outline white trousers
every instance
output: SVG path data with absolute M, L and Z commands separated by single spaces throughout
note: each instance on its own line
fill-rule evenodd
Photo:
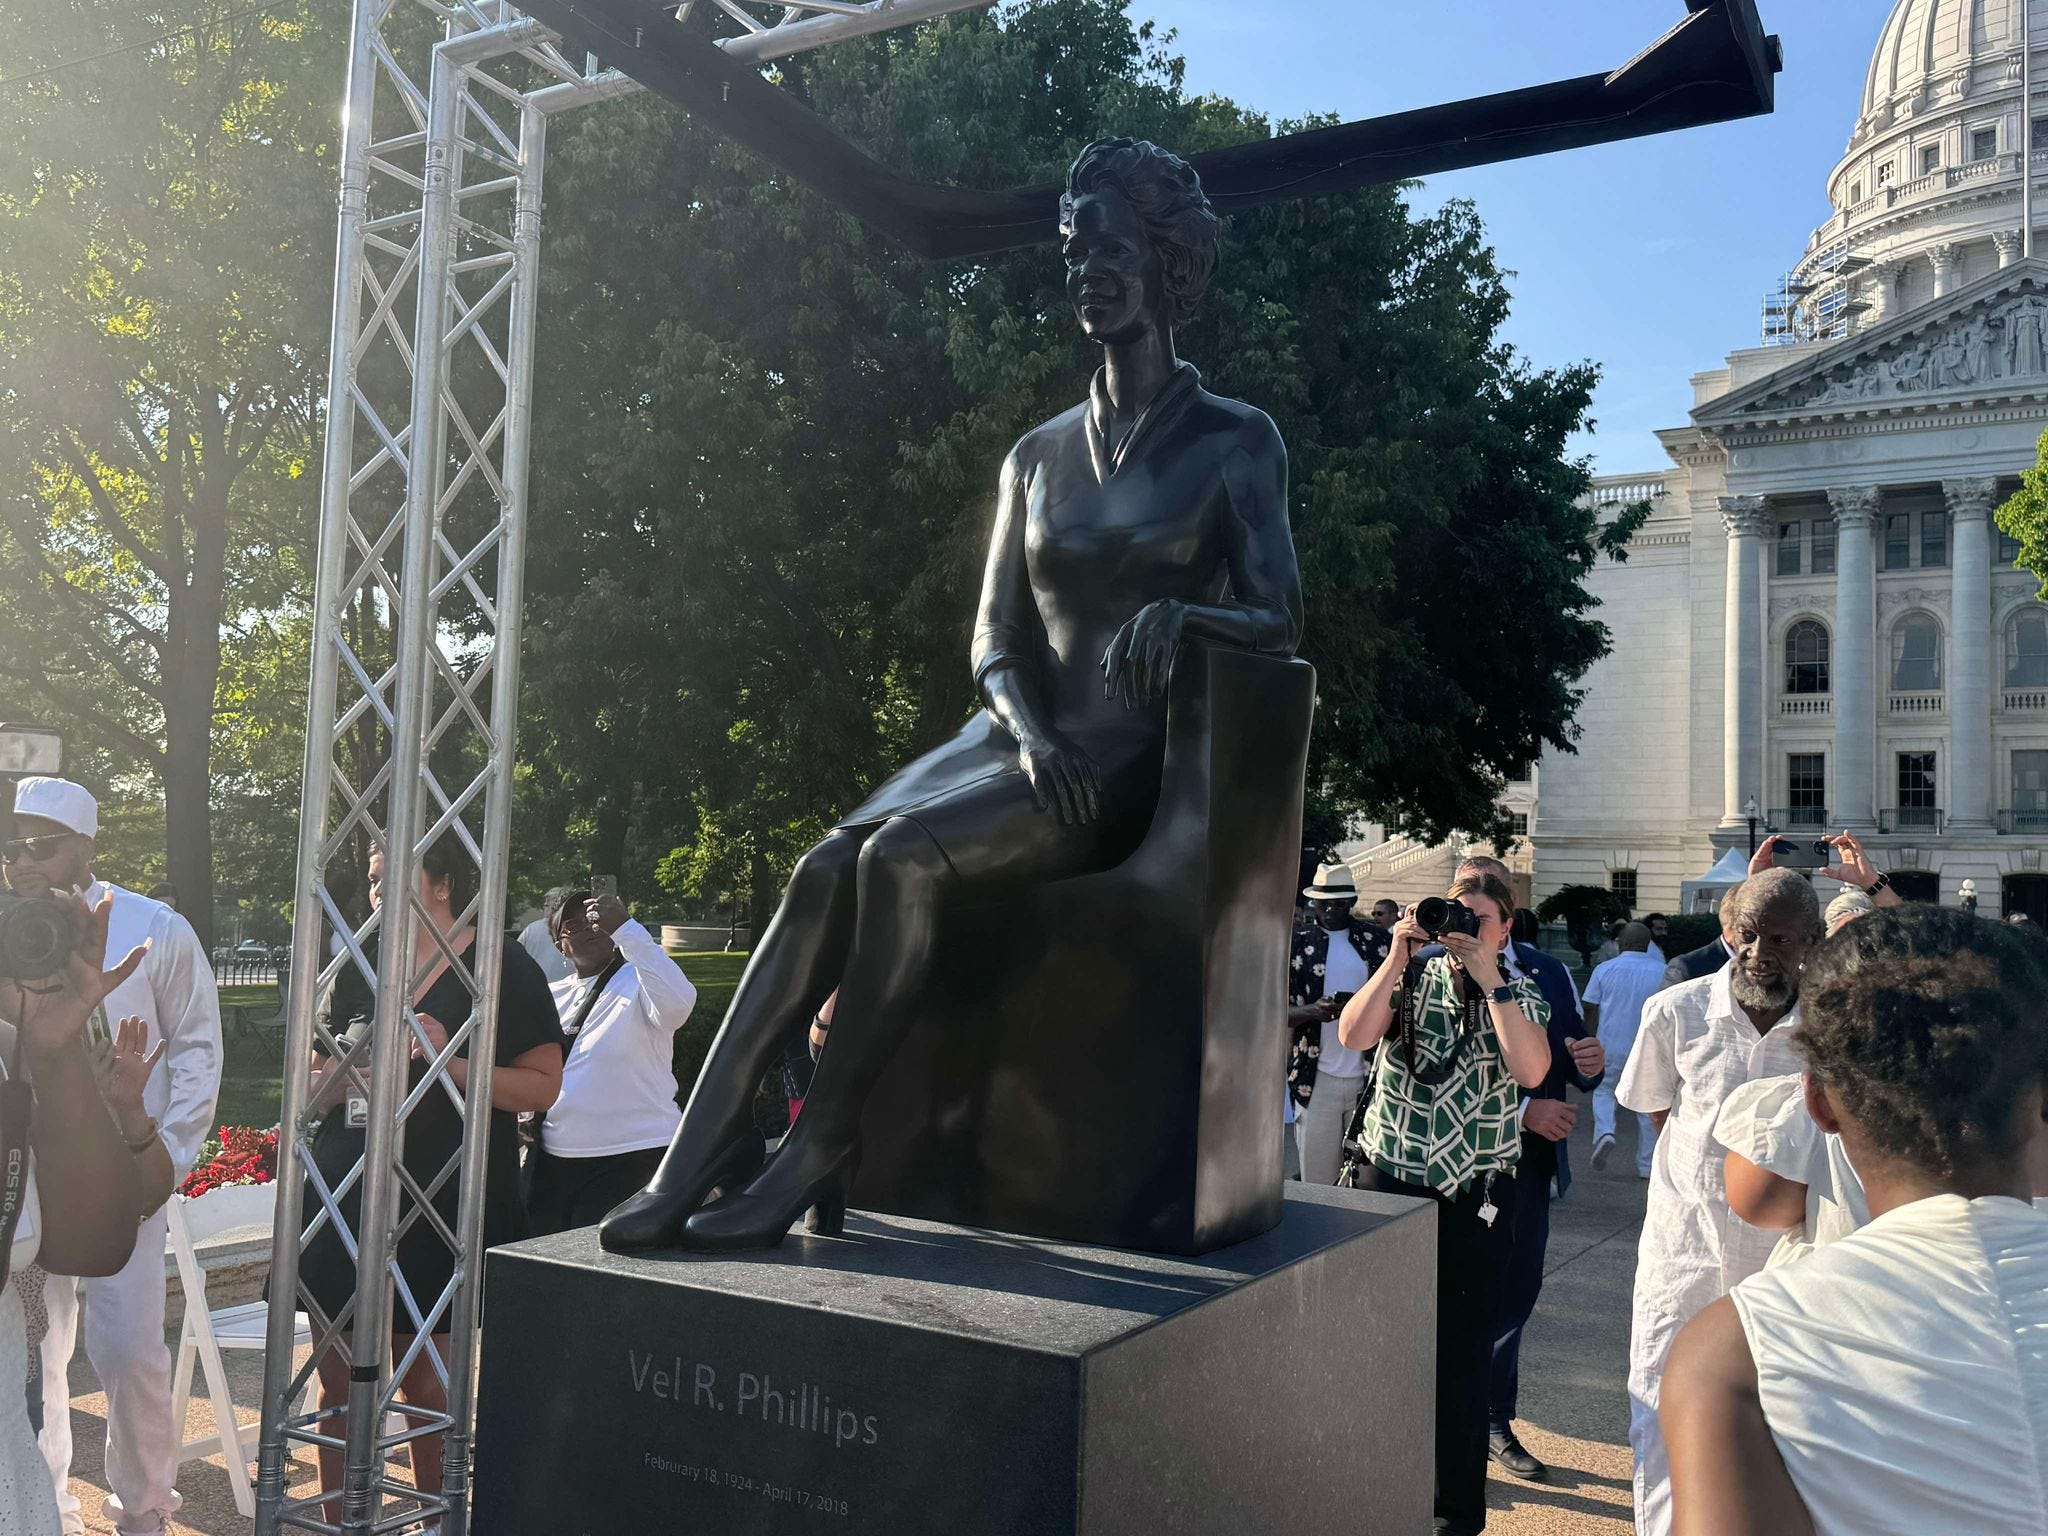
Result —
M 1635 1516 L 1637 1536 L 1669 1536 L 1672 1528 L 1671 1470 L 1657 1412 L 1663 1367 L 1681 1322 L 1640 1306 L 1633 1314 L 1631 1336 L 1631 1364 L 1628 1379 Z
M 84 1531 L 80 1502 L 68 1490 L 73 1447 L 67 1371 L 76 1343 L 82 1291 L 87 1311 L 86 1352 L 108 1398 L 107 1435 L 104 1463 L 110 1496 L 105 1511 L 120 1533 L 154 1532 L 182 1503 L 173 1485 L 182 1432 L 171 1420 L 172 1355 L 165 1341 L 166 1283 L 164 1260 L 167 1218 L 161 1209 L 139 1226 L 135 1248 L 126 1266 L 115 1275 L 84 1280 L 51 1274 L 45 1288 L 49 1325 L 41 1350 L 44 1406 L 40 1448 L 51 1473 L 66 1533 Z
M 1298 1139 L 1302 1182 L 1334 1186 L 1342 1165 L 1342 1143 L 1365 1080 L 1364 1075 L 1342 1076 L 1318 1073 L 1309 1105 L 1298 1109 L 1295 1130 Z
M 1617 1073 L 1609 1072 L 1592 1096 L 1595 1138 L 1615 1135 L 1618 1106 L 1613 1085 Z M 1649 1115 L 1638 1113 L 1636 1117 L 1638 1124 L 1638 1138 L 1636 1154 L 1637 1173 L 1647 1178 L 1651 1171 L 1657 1133 L 1654 1122 Z

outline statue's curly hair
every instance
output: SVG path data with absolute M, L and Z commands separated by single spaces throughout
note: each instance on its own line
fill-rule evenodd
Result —
M 1060 204 L 1060 231 L 1070 233 L 1076 201 L 1109 186 L 1130 202 L 1158 251 L 1172 324 L 1179 325 L 1191 318 L 1207 290 L 1221 257 L 1223 225 L 1204 193 L 1197 172 L 1182 158 L 1148 141 L 1111 137 L 1088 144 L 1074 160 Z
M 1964 911 L 1910 903 L 1860 917 L 1814 948 L 1801 995 L 1804 1020 L 1797 1040 L 1814 1073 L 1844 1111 L 1884 1153 L 1939 1178 L 2013 1154 L 2023 1138 L 2014 1109 L 2028 1086 L 2048 1079 L 2048 942 Z

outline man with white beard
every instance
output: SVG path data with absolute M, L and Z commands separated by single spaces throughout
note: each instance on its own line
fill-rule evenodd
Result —
M 1744 1083 L 1803 1070 L 1793 1041 L 1799 1025 L 1798 994 L 1804 957 L 1823 932 L 1818 899 L 1805 878 L 1790 869 L 1769 869 L 1752 876 L 1723 907 L 1723 927 L 1732 951 L 1730 963 L 1714 974 L 1666 989 L 1644 1004 L 1640 1028 L 1616 1095 L 1624 1107 L 1649 1116 L 1659 1129 L 1634 1290 L 1629 1383 L 1637 1529 L 1641 1536 L 1667 1536 L 1671 1529 L 1670 1470 L 1656 1414 L 1664 1364 L 1677 1331 L 1701 1310 L 1766 1265 L 1779 1234 L 1749 1226 L 1729 1207 L 1715 1123 L 1725 1099 Z

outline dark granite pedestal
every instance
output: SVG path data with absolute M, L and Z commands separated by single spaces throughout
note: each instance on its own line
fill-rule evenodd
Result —
M 840 1240 L 795 1235 L 778 1251 L 726 1257 L 608 1255 L 588 1230 L 494 1250 L 487 1258 L 473 1529 L 490 1536 L 785 1536 L 1262 1536 L 1342 1529 L 1350 1536 L 1426 1531 L 1432 1495 L 1434 1209 L 1422 1201 L 1291 1185 L 1278 1228 L 1196 1259 L 1063 1245 L 900 1218 L 854 1215 Z

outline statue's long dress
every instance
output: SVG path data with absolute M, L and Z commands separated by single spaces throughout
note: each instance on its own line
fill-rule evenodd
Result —
M 1053 879 L 1113 866 L 1142 839 L 1156 804 L 1164 744 L 1165 694 L 1136 710 L 1105 694 L 1100 660 L 1122 626 L 1148 604 L 1161 599 L 1243 608 L 1254 648 L 1286 654 L 1292 651 L 1299 587 L 1286 510 L 1286 456 L 1277 428 L 1263 412 L 1203 390 L 1197 370 L 1183 362 L 1119 443 L 1105 435 L 1111 415 L 1102 375 L 1097 373 L 1089 399 L 1023 437 L 1003 466 L 998 510 L 972 653 L 977 684 L 998 666 L 1028 669 L 1057 730 L 1088 753 L 1101 771 L 1102 816 L 1076 827 L 1036 807 L 1013 737 L 984 709 L 956 735 L 891 777 L 838 825 L 858 829 L 903 816 L 925 828 L 965 882 Z

